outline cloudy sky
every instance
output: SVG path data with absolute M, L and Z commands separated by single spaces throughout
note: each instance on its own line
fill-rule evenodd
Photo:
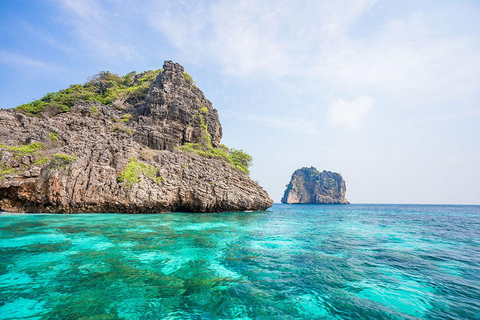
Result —
M 105 69 L 119 74 L 161 68 L 165 59 L 181 63 L 218 110 L 224 130 L 223 144 L 245 150 L 255 157 L 251 177 L 260 182 L 275 201 L 279 201 L 293 171 L 304 166 L 340 172 L 347 182 L 347 199 L 356 203 L 413 203 L 480 204 L 480 4 L 479 0 L 329 1 L 201 1 L 18 0 L 0 2 L 0 107 L 9 108 L 41 97 L 47 92 L 56 91 L 74 83 L 84 83 L 88 77 Z

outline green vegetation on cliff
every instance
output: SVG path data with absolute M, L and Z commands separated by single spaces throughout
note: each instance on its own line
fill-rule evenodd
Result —
M 34 165 L 43 165 L 49 162 L 50 162 L 50 157 L 40 157 L 38 158 L 34 161 Z
M 58 140 L 58 134 L 55 132 L 50 132 L 49 135 L 49 140 L 53 142 L 57 142 Z
M 9 175 L 13 175 L 15 174 L 17 170 L 14 168 L 9 167 L 4 165 L 0 165 L 0 180 L 4 178 L 4 177 Z
M 253 163 L 253 157 L 248 154 L 241 149 L 239 150 L 232 148 L 228 151 L 229 158 L 231 159 L 231 160 L 234 166 L 238 168 L 247 173 L 249 173 L 249 168 Z
M 31 154 L 35 154 L 37 153 L 44 148 L 44 145 L 40 143 L 34 143 L 27 145 L 15 146 L 11 146 L 0 143 L 0 149 L 5 149 L 11 152 L 15 155 L 15 158 Z
M 60 153 L 62 154 L 54 154 L 50 164 L 50 168 L 59 167 L 65 168 L 68 164 L 75 161 L 79 158 L 75 155 L 71 155 Z
M 180 150 L 188 153 L 192 153 L 208 158 L 216 158 L 221 159 L 225 161 L 230 165 L 248 174 L 249 174 L 249 168 L 252 164 L 252 157 L 246 153 L 242 150 L 230 149 L 224 146 L 222 147 L 215 148 L 211 146 L 203 145 L 200 143 L 187 143 L 177 148 Z
M 124 182 L 127 187 L 129 187 L 135 183 L 140 183 L 142 175 L 146 176 L 154 180 L 155 182 L 160 183 L 164 181 L 163 177 L 158 175 L 158 169 L 151 165 L 140 162 L 134 158 L 130 158 L 124 170 L 120 174 L 118 178 L 120 182 Z
M 126 128 L 122 126 L 116 126 L 110 129 L 111 132 L 122 132 L 128 134 L 130 136 L 134 135 L 133 134 L 133 130 Z
M 224 160 L 230 165 L 248 174 L 250 173 L 249 168 L 253 162 L 253 158 L 242 150 L 230 149 L 224 145 L 217 147 L 212 147 L 211 137 L 208 131 L 205 119 L 205 115 L 209 113 L 207 107 L 202 107 L 199 111 L 196 116 L 200 121 L 200 126 L 203 131 L 202 137 L 198 143 L 187 143 L 177 148 L 183 152 L 192 153 L 208 158 L 216 158 Z
M 191 82 L 189 83 L 194 83 L 192 76 L 186 72 L 184 72 L 183 75 L 186 81 Z
M 38 100 L 18 106 L 16 109 L 24 112 L 28 114 L 37 114 L 51 108 L 60 113 L 70 111 L 71 107 L 79 100 L 87 101 L 97 101 L 103 104 L 108 105 L 114 104 L 117 101 L 121 103 L 129 99 L 142 99 L 148 92 L 150 84 L 156 77 L 161 70 L 151 70 L 138 74 L 135 72 L 131 72 L 124 76 L 121 76 L 107 71 L 103 71 L 94 76 L 83 85 L 76 84 L 60 91 L 46 94 L 45 96 Z M 96 114 L 96 109 L 91 111 Z

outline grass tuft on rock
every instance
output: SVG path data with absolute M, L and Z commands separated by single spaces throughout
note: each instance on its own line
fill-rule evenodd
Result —
M 143 176 L 149 177 L 149 178 L 153 179 L 156 183 L 160 183 L 164 181 L 163 177 L 158 174 L 158 169 L 152 165 L 147 164 L 140 162 L 135 158 L 130 158 L 124 170 L 120 174 L 118 178 L 119 182 L 125 183 L 126 187 L 130 187 L 134 184 L 140 182 Z
M 0 167 L 0 180 L 7 176 L 13 175 L 18 171 L 14 168 L 3 165 L 1 166 Z
M 14 154 L 14 158 L 18 158 L 27 155 L 35 154 L 44 149 L 44 145 L 41 143 L 34 143 L 27 145 L 15 146 L 11 146 L 0 143 L 0 149 L 4 149 L 9 151 L 13 153 Z
M 57 142 L 58 140 L 58 133 L 54 132 L 50 132 L 49 135 L 49 140 L 53 142 Z
M 183 75 L 186 81 L 192 83 L 194 83 L 192 76 L 186 72 L 184 72 Z
M 110 129 L 111 132 L 122 132 L 128 134 L 130 137 L 133 136 L 133 130 L 131 129 L 120 126 L 116 126 Z
M 74 156 L 66 154 L 54 154 L 50 164 L 51 168 L 58 166 L 60 166 L 63 168 L 64 168 L 69 164 L 77 160 L 79 158 L 76 156 Z
M 120 120 L 121 122 L 128 123 L 130 119 L 132 119 L 133 116 L 132 115 L 127 113 L 128 114 L 123 115 L 121 119 Z
M 37 158 L 34 162 L 34 165 L 42 165 L 47 163 L 50 162 L 51 159 L 48 157 L 41 157 Z
M 242 150 L 230 149 L 225 150 L 225 146 L 215 148 L 211 146 L 207 146 L 200 143 L 185 143 L 185 144 L 177 148 L 183 152 L 187 153 L 191 153 L 208 158 L 214 158 L 224 160 L 228 164 L 233 167 L 238 169 L 247 174 L 250 174 L 249 168 L 252 164 L 253 160 L 251 156 L 246 153 Z

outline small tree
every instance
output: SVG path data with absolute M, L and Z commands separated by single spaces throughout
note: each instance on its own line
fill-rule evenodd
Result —
M 123 82 L 123 79 L 118 75 L 114 73 L 112 73 L 108 71 L 103 71 L 95 75 L 90 79 L 89 83 L 93 84 L 97 89 L 97 94 L 98 92 L 101 96 L 102 95 L 106 93 L 108 89 L 113 88 L 117 86 Z
M 241 150 L 242 149 L 239 150 L 232 148 L 229 151 L 229 156 L 231 160 L 232 160 L 234 165 L 239 167 L 244 171 L 248 173 L 249 173 L 249 168 L 253 163 L 253 157 Z

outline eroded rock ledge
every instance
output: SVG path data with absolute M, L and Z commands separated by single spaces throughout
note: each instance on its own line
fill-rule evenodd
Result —
M 109 106 L 96 102 L 76 101 L 69 111 L 60 113 L 52 107 L 34 115 L 15 110 L 0 110 L 0 211 L 19 212 L 79 213 L 86 212 L 156 213 L 175 211 L 204 212 L 218 212 L 256 210 L 266 210 L 273 202 L 265 191 L 244 172 L 220 157 L 207 157 L 177 148 L 190 144 L 209 143 L 208 147 L 215 151 L 220 145 L 222 131 L 217 111 L 184 71 L 183 66 L 166 60 L 163 69 L 151 83 L 147 93 L 132 99 L 127 96 Z
M 334 172 L 326 171 L 321 172 L 313 167 L 305 167 L 295 171 L 292 175 L 291 180 L 287 186 L 281 202 L 292 204 L 299 203 L 322 204 L 348 204 L 349 202 L 345 199 L 346 187 L 345 182 L 340 174 Z

